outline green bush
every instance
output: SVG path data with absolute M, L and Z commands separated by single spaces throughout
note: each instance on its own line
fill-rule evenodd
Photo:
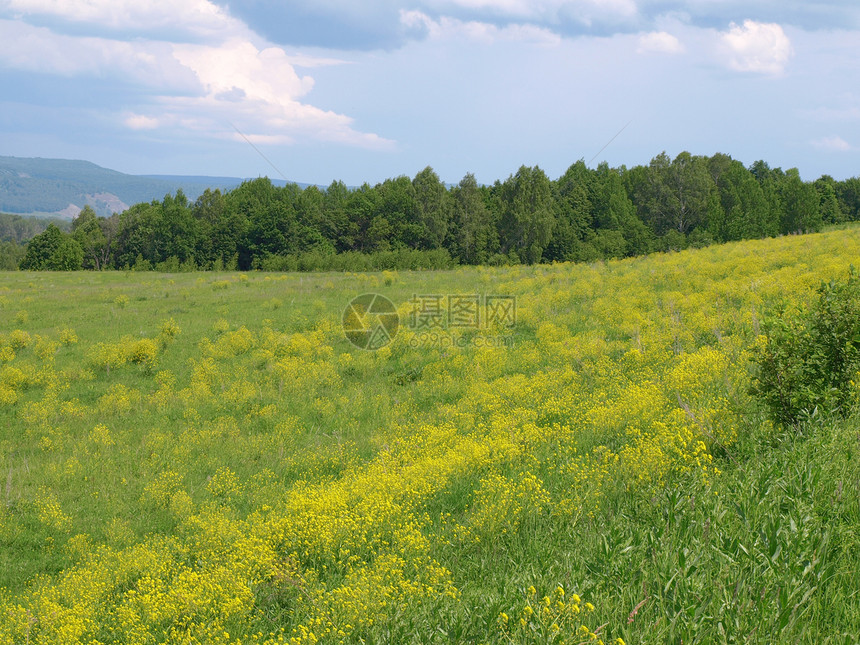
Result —
M 853 265 L 846 280 L 822 283 L 818 290 L 818 298 L 812 305 L 793 308 L 782 305 L 762 323 L 763 338 L 755 349 L 754 359 L 756 366 L 752 391 L 767 405 L 774 421 L 785 424 L 795 424 L 803 418 L 820 413 L 846 414 L 850 406 L 852 394 L 860 367 L 860 275 Z
M 457 264 L 446 249 L 422 250 L 399 249 L 369 253 L 363 253 L 352 251 L 337 254 L 314 251 L 304 253 L 279 256 L 273 255 L 263 258 L 255 259 L 254 268 L 263 271 L 350 271 L 354 272 L 392 270 L 439 270 L 451 268 Z

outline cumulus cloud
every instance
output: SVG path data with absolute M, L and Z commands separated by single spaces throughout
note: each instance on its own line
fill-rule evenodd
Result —
M 751 20 L 745 20 L 743 25 L 731 24 L 729 30 L 721 34 L 720 38 L 728 53 L 728 65 L 733 69 L 738 71 L 776 75 L 782 73 L 793 52 L 791 42 L 778 23 L 762 23 Z
M 619 17 L 628 18 L 637 14 L 637 5 L 635 0 L 434 0 L 430 0 L 427 5 L 439 7 L 453 7 L 475 11 L 479 11 L 522 19 L 556 19 L 562 15 L 571 16 L 588 23 L 597 18 Z
M 210 97 L 216 97 L 222 93 L 238 97 L 241 90 L 241 96 L 273 103 L 289 98 L 304 96 L 313 87 L 313 79 L 309 77 L 300 77 L 287 59 L 285 52 L 281 48 L 271 47 L 259 50 L 250 42 L 234 39 L 224 43 L 219 47 L 192 45 L 177 45 L 173 47 L 173 55 L 181 64 L 194 72 Z
M 231 17 L 226 10 L 207 0 L 99 0 L 4 0 L 6 9 L 22 17 L 35 16 L 46 16 L 71 22 L 89 24 L 111 29 L 143 31 L 180 28 L 196 35 L 218 35 L 227 30 L 241 31 L 245 29 L 241 22 Z
M 70 36 L 56 33 L 44 27 L 36 27 L 16 21 L 0 20 L 0 66 L 31 72 L 71 76 L 81 75 L 98 76 L 121 76 L 125 79 L 151 87 L 159 87 L 166 91 L 176 91 L 194 82 L 194 76 L 173 59 L 171 46 L 166 43 L 152 41 L 131 43 L 106 38 Z
M 375 148 L 388 146 L 392 143 L 376 135 L 353 131 L 349 117 L 301 103 L 297 99 L 309 93 L 315 83 L 311 77 L 298 75 L 285 52 L 276 46 L 259 49 L 249 42 L 237 39 L 227 42 L 216 48 L 199 45 L 176 45 L 173 56 L 184 66 L 193 71 L 204 89 L 204 96 L 163 101 L 175 110 L 224 111 L 226 103 L 240 103 L 240 108 L 229 107 L 247 128 L 265 128 L 263 132 L 248 132 L 247 137 L 256 143 L 282 143 L 289 134 L 312 130 L 317 138 L 343 143 Z
M 777 22 L 806 29 L 835 29 L 856 27 L 860 22 L 860 7 L 855 0 L 706 0 L 408 0 L 260 0 L 239 2 L 212 0 L 230 9 L 231 15 L 244 17 L 259 33 L 265 34 L 274 41 L 344 50 L 395 49 L 415 38 L 417 34 L 402 31 L 399 16 L 401 9 L 421 11 L 438 21 L 443 15 L 463 21 L 476 21 L 500 25 L 526 23 L 549 29 L 562 36 L 575 38 L 584 35 L 610 36 L 616 34 L 638 34 L 644 31 L 660 31 L 662 20 L 673 17 L 698 28 L 711 30 L 724 29 L 730 21 L 745 17 L 764 23 Z M 692 50 L 693 42 L 687 41 L 688 48 Z
M 672 54 L 682 53 L 684 48 L 680 41 L 674 36 L 664 31 L 644 34 L 639 37 L 637 51 L 639 53 L 646 53 L 650 52 Z
M 516 24 L 500 27 L 490 23 L 475 21 L 464 21 L 444 16 L 436 20 L 421 11 L 413 10 L 409 11 L 401 10 L 401 24 L 410 30 L 422 32 L 431 39 L 437 40 L 446 39 L 465 40 L 490 44 L 497 41 L 524 42 L 546 45 L 557 45 L 561 40 L 560 36 L 547 29 L 528 24 Z
M 816 139 L 811 142 L 813 146 L 819 149 L 829 151 L 848 151 L 852 149 L 851 145 L 839 136 L 831 136 L 829 137 L 824 137 Z
M 114 77 L 135 88 L 134 96 L 149 97 L 117 117 L 117 121 L 133 131 L 180 129 L 204 137 L 235 138 L 232 123 L 239 123 L 252 141 L 262 143 L 282 143 L 304 137 L 370 148 L 390 147 L 394 143 L 374 134 L 357 131 L 351 117 L 315 107 L 301 101 L 314 87 L 313 77 L 298 74 L 295 68 L 339 64 L 335 59 L 288 55 L 283 48 L 268 44 L 209 0 L 155 0 L 143 3 L 126 0 L 6 0 L 5 7 L 25 16 L 35 14 L 111 28 L 158 28 L 186 20 L 187 33 L 207 38 L 178 39 L 174 41 L 140 38 L 128 42 L 109 35 L 98 37 L 58 33 L 52 29 L 30 25 L 23 20 L 0 20 L 0 67 L 65 76 Z

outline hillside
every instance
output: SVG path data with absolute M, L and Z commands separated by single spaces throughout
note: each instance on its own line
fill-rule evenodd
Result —
M 181 188 L 192 201 L 207 188 L 233 189 L 242 182 L 243 178 L 223 177 L 156 175 L 151 176 L 131 175 L 104 168 L 88 161 L 0 156 L 0 212 L 19 214 L 49 214 L 72 219 L 85 204 L 91 205 L 99 215 L 108 216 L 114 212 L 120 212 L 133 204 L 161 198 Z M 283 185 L 287 182 L 275 180 L 274 184 Z
M 750 360 L 780 302 L 810 303 L 821 280 L 844 279 L 860 251 L 860 230 L 856 228 L 605 262 L 369 274 L 155 273 L 5 273 L 0 290 L 0 434 L 0 643 L 258 643 L 486 643 L 490 645 L 565 643 L 854 643 L 860 630 L 858 415 L 838 419 L 819 411 L 799 428 L 775 425 L 751 393 Z

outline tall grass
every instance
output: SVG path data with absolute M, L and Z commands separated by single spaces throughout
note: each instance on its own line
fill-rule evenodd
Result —
M 860 231 L 751 242 L 607 263 L 368 274 L 176 273 L 3 274 L 0 305 L 0 643 L 559 642 L 693 643 L 855 642 L 860 629 L 858 434 L 856 410 L 842 419 L 815 417 L 791 431 L 775 427 L 750 394 L 750 362 L 765 312 L 782 299 L 809 300 L 818 281 L 843 276 L 860 251 Z M 516 321 L 427 332 L 409 325 L 416 306 L 435 294 L 446 304 L 452 296 L 515 296 Z M 380 292 L 397 305 L 402 325 L 393 342 L 372 353 L 355 348 L 340 329 L 345 309 L 354 296 Z

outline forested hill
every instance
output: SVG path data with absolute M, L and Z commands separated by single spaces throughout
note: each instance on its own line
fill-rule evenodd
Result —
M 726 155 L 696 156 L 683 152 L 672 160 L 663 152 L 645 166 L 610 168 L 606 163 L 591 169 L 582 161 L 575 162 L 560 178 L 550 179 L 540 167 L 525 167 L 490 186 L 478 184 L 470 173 L 457 185 L 449 188 L 429 166 L 412 178 L 404 176 L 352 189 L 337 181 L 327 188 L 273 185 L 266 177 L 244 182 L 231 191 L 207 190 L 194 201 L 181 192 L 134 206 L 107 219 L 86 208 L 74 221 L 69 235 L 52 226 L 29 242 L 21 269 L 132 268 L 171 271 L 183 269 L 353 270 L 395 268 L 440 268 L 458 264 L 499 264 L 610 259 L 736 240 L 818 231 L 825 225 L 860 220 L 860 177 L 837 181 L 827 176 L 804 182 L 796 169 L 782 170 L 759 160 L 748 167 Z
M 180 189 L 193 200 L 207 188 L 229 190 L 242 183 L 242 178 L 190 176 L 146 176 L 130 175 L 101 167 L 87 161 L 0 156 L 0 212 L 23 214 L 54 214 L 71 219 L 86 205 L 90 205 L 98 215 L 110 216 L 113 212 L 121 212 L 133 204 L 161 198 Z M 282 185 L 287 182 L 275 182 Z

